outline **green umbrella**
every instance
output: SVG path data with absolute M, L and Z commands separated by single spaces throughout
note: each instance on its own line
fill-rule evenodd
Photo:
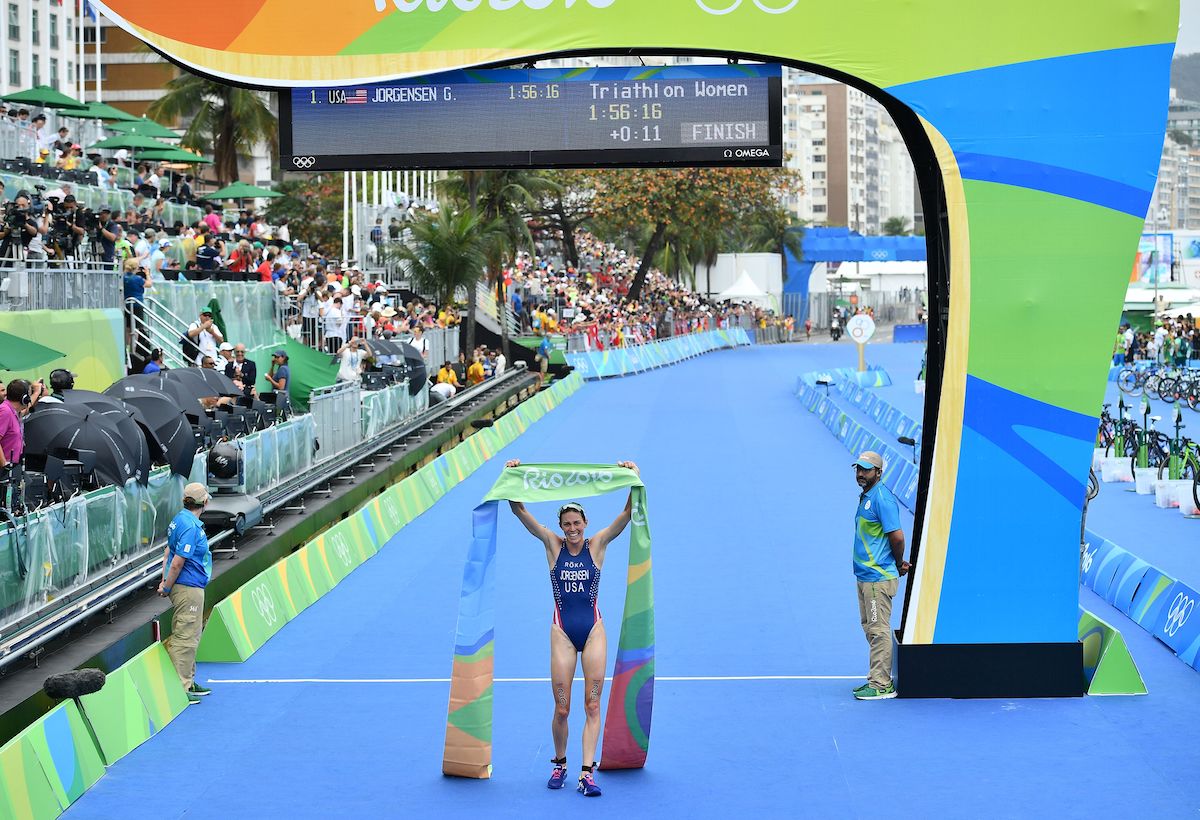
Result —
M 236 182 L 228 186 L 206 195 L 200 198 L 211 200 L 228 199 L 270 198 L 282 196 L 282 193 L 241 182 Z
M 177 133 L 155 121 L 144 118 L 137 118 L 132 121 L 117 122 L 105 127 L 111 131 L 125 134 L 164 139 L 177 140 L 181 138 Z
M 70 116 L 85 119 L 99 119 L 121 121 L 136 121 L 140 119 L 110 105 L 100 102 L 91 102 L 86 105 L 85 110 L 65 112 Z
M 211 164 L 213 161 L 184 149 L 171 147 L 166 149 L 143 149 L 136 152 L 139 158 L 163 162 L 190 163 Z
M 65 354 L 15 335 L 0 331 L 0 369 L 12 371 L 26 371 L 36 368 L 63 357 Z
M 45 85 L 44 84 L 1 97 L 6 102 L 37 106 L 54 109 L 62 109 L 67 113 L 78 110 L 86 110 L 86 104 Z
M 120 148 L 135 149 L 167 149 L 175 147 L 168 144 L 149 137 L 119 134 L 92 144 L 88 149 L 116 149 Z

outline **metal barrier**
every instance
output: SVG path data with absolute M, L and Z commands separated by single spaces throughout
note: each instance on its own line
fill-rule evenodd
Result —
M 129 325 L 133 330 L 130 335 L 130 343 L 127 349 L 127 367 L 132 354 L 147 360 L 151 349 L 156 348 L 162 349 L 164 362 L 170 368 L 180 368 L 193 365 L 183 357 L 181 340 L 189 325 L 153 296 L 146 294 L 141 315 L 137 315 L 138 302 L 134 299 L 126 300 L 125 311 L 129 319 Z
M 476 283 L 477 305 L 477 310 L 490 320 L 498 334 L 500 326 L 498 317 L 499 313 L 495 290 L 481 281 Z M 518 335 L 520 328 L 519 320 L 509 304 L 505 304 L 504 313 L 510 335 Z
M 446 361 L 456 362 L 460 351 L 459 328 L 431 328 L 423 332 L 424 339 L 428 342 L 428 351 L 425 361 L 431 375 L 438 368 Z M 403 342 L 411 344 L 413 337 L 411 333 L 397 338 Z
M 313 390 L 311 394 L 309 409 L 315 421 L 315 432 L 320 448 L 313 460 L 317 463 L 325 461 L 352 448 L 362 440 L 362 391 L 359 384 L 348 382 L 341 382 L 334 385 Z
M 915 291 L 911 291 L 904 295 L 888 292 L 864 292 L 858 295 L 856 305 L 850 305 L 849 295 L 841 296 L 835 293 L 814 293 L 809 295 L 806 304 L 789 300 L 789 296 L 799 296 L 785 293 L 784 312 L 794 314 L 798 325 L 802 325 L 805 318 L 812 318 L 814 327 L 826 330 L 830 327 L 834 307 L 840 305 L 853 313 L 858 307 L 871 308 L 874 313 L 874 319 L 877 324 L 916 324 L 925 311 L 922 296 Z M 806 315 L 791 311 L 802 307 L 807 309 Z
M 122 275 L 114 264 L 94 261 L 37 261 L 27 260 L 13 262 L 11 267 L 0 267 L 0 310 L 22 311 L 33 310 L 121 309 L 123 290 Z
M 36 136 L 31 125 L 16 122 L 4 117 L 0 122 L 0 157 L 7 158 L 26 158 L 32 161 L 37 159 L 38 153 Z

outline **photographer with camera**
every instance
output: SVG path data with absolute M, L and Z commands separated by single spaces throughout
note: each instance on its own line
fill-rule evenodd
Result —
M 45 259 L 45 254 L 41 237 L 47 232 L 44 219 L 45 205 L 40 196 L 35 197 L 25 190 L 20 190 L 16 195 L 13 202 L 6 204 L 3 211 L 3 224 L 0 228 L 0 258 L 6 259 L 19 258 Z
M 76 258 L 81 244 L 86 235 L 86 231 L 83 225 L 85 209 L 80 208 L 75 197 L 69 194 L 62 199 L 61 203 L 53 207 L 50 219 L 49 245 L 56 259 Z
M 116 243 L 120 233 L 120 227 L 112 218 L 112 212 L 110 207 L 106 205 L 100 209 L 93 235 L 93 242 L 99 246 L 100 251 L 99 255 L 101 260 L 107 263 L 113 263 L 116 257 Z

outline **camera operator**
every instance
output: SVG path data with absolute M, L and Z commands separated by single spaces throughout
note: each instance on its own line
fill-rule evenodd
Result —
M 27 258 L 44 259 L 44 249 L 41 238 L 46 232 L 44 216 L 44 203 L 33 204 L 34 197 L 26 190 L 20 190 L 16 195 L 13 202 L 6 205 L 3 214 L 3 225 L 0 229 L 0 258 L 23 257 Z
M 111 263 L 115 260 L 116 252 L 116 243 L 121 229 L 112 218 L 111 208 L 103 205 L 98 214 L 98 218 L 92 241 L 99 246 L 101 260 L 107 263 Z
M 86 220 L 85 213 L 86 209 L 80 208 L 75 196 L 67 194 L 58 205 L 53 208 L 50 220 L 50 244 L 57 258 L 75 258 L 86 234 L 85 226 Z

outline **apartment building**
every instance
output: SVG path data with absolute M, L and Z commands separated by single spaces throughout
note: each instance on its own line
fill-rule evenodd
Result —
M 902 217 L 910 227 L 914 224 L 915 176 L 912 163 L 897 127 L 881 104 L 860 90 L 810 73 L 785 69 L 785 144 L 794 154 L 788 161 L 805 175 L 807 202 L 797 202 L 793 209 L 797 216 L 815 225 L 844 225 L 865 234 L 881 234 L 885 222 L 892 217 Z
M 0 13 L 4 24 L 3 55 L 0 59 L 0 84 L 5 95 L 37 85 L 48 85 L 75 97 L 78 64 L 77 53 L 77 20 L 74 3 L 60 4 L 54 0 L 3 0 L 0 4 Z

